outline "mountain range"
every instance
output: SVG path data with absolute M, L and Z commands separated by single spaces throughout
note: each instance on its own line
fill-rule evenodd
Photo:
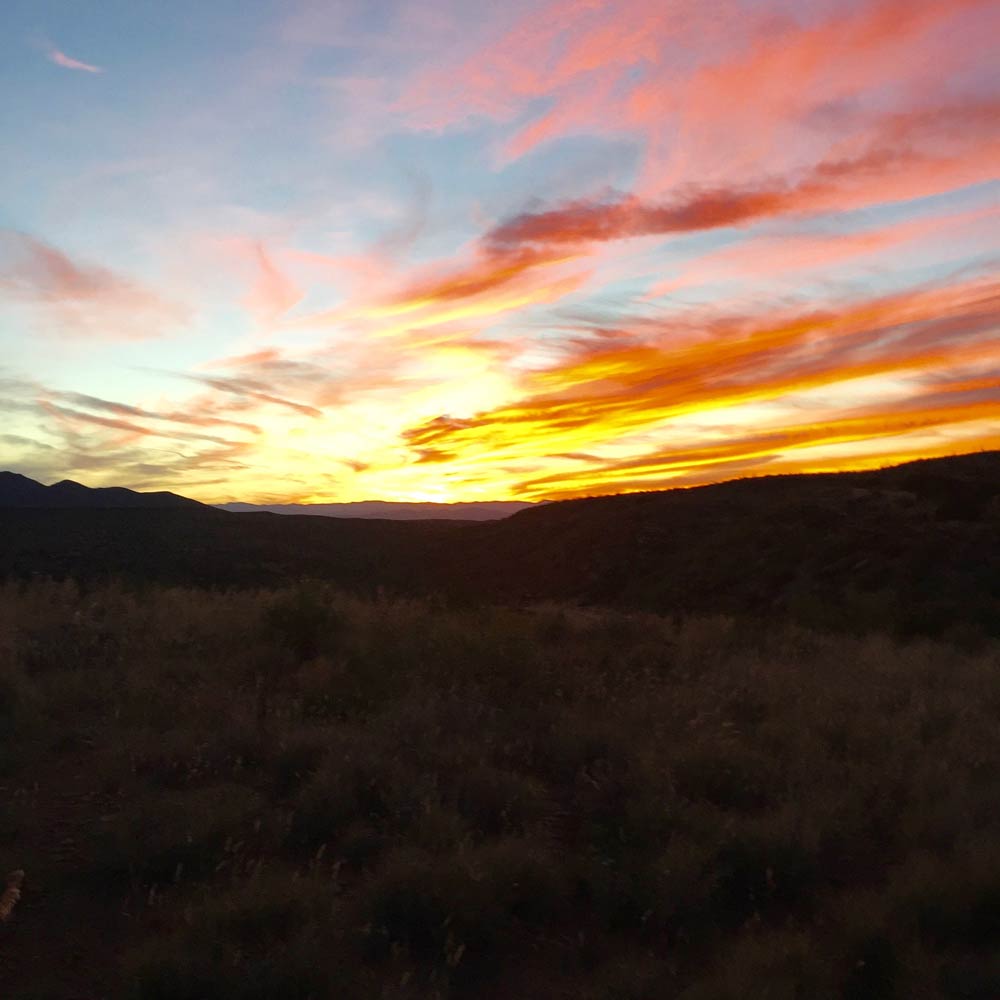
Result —
M 287 515 L 306 515 L 349 518 L 392 520 L 471 520 L 480 521 L 500 519 L 536 505 L 529 502 L 513 501 L 488 501 L 447 503 L 415 502 L 361 501 L 344 503 L 281 504 L 260 505 L 241 502 L 232 502 L 216 505 L 221 509 L 237 513 L 250 513 L 263 512 Z
M 233 502 L 215 505 L 220 509 L 236 513 L 265 513 L 387 520 L 454 520 L 481 521 L 502 518 L 535 505 L 529 502 L 511 501 L 496 501 L 453 503 L 414 503 L 374 501 L 346 503 L 286 504 L 259 505 L 241 502 Z M 67 479 L 47 486 L 25 476 L 11 472 L 0 472 L 0 508 L 58 508 L 95 509 L 204 507 L 199 502 L 170 492 L 145 493 L 119 487 L 91 488 Z

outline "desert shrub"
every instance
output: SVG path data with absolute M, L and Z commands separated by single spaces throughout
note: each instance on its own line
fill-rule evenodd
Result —
M 277 997 L 305 1000 L 327 995 L 339 960 L 328 933 L 337 904 L 333 884 L 327 879 L 298 877 L 293 870 L 276 870 L 188 901 L 183 927 L 147 943 L 128 958 L 125 974 L 129 995 L 137 1000 L 205 1000 L 218 997 L 227 1000 L 266 1000 Z
M 217 732 L 179 727 L 166 733 L 151 732 L 145 729 L 136 730 L 127 735 L 123 748 L 127 753 L 133 775 L 146 785 L 167 789 L 178 789 L 216 783 L 232 777 L 239 771 L 239 760 L 227 741 L 220 739 Z
M 23 689 L 21 684 L 12 671 L 0 673 L 0 725 L 5 733 L 10 733 L 16 713 L 23 698 Z
M 612 720 L 580 711 L 564 710 L 553 716 L 546 726 L 537 733 L 534 743 L 530 748 L 530 758 L 526 763 L 551 782 L 565 786 L 575 781 L 579 773 L 598 764 L 621 773 L 626 771 L 635 751 L 627 733 L 619 731 Z
M 898 985 L 901 963 L 896 946 L 887 933 L 874 933 L 854 943 L 848 954 L 847 970 L 843 985 L 843 995 L 860 1000 L 889 1000 L 898 995 Z
M 496 971 L 497 964 L 509 949 L 529 939 L 568 910 L 568 891 L 553 858 L 537 845 L 514 837 L 493 843 L 451 860 L 408 850 L 388 858 L 383 868 L 366 883 L 357 902 L 362 922 L 361 950 L 368 962 L 383 963 L 402 951 L 426 970 L 436 968 L 452 978 L 459 990 L 470 990 Z
M 506 833 L 522 833 L 545 815 L 548 807 L 544 787 L 529 778 L 482 764 L 462 771 L 457 780 L 454 793 L 457 810 L 473 830 L 484 836 L 496 836 Z
M 739 925 L 752 916 L 770 917 L 781 914 L 808 901 L 818 881 L 817 861 L 807 848 L 782 831 L 764 830 L 747 830 L 723 843 L 712 859 L 706 874 L 711 886 L 710 906 L 717 922 L 724 926 Z
M 697 746 L 678 755 L 671 763 L 675 786 L 680 795 L 693 801 L 705 801 L 721 809 L 748 812 L 764 809 L 779 802 L 782 790 L 781 778 L 776 762 L 744 746 L 721 743 L 715 745 Z
M 321 769 L 311 777 L 298 796 L 289 831 L 289 844 L 313 849 L 337 837 L 351 822 L 362 821 L 378 823 L 383 829 L 394 832 L 408 827 L 421 811 L 420 776 L 401 762 L 386 756 L 374 755 L 370 758 L 331 757 Z
M 442 801 L 426 801 L 422 810 L 415 819 L 409 833 L 414 844 L 427 852 L 448 854 L 460 851 L 470 844 L 478 836 L 454 807 Z
M 493 903 L 481 883 L 474 882 L 463 870 L 447 861 L 420 854 L 406 853 L 389 859 L 378 874 L 366 885 L 358 904 L 364 917 L 361 944 L 364 955 L 370 961 L 387 961 L 394 949 L 403 949 L 416 961 L 444 963 L 447 959 L 446 946 L 450 940 L 449 925 L 455 921 L 455 912 L 463 930 L 475 932 L 476 924 L 492 925 L 498 919 L 493 915 Z
M 817 949 L 815 939 L 796 929 L 752 931 L 732 947 L 721 952 L 713 967 L 677 995 L 679 1000 L 742 1000 L 749 996 L 778 1000 L 855 1000 L 855 994 L 838 991 L 828 962 L 824 960 L 821 949 Z
M 897 919 L 911 924 L 924 942 L 936 952 L 958 947 L 974 949 L 1000 948 L 1000 851 L 995 844 L 966 844 L 961 847 L 962 855 L 957 862 L 925 854 L 914 857 L 909 864 L 897 872 L 891 888 Z
M 95 850 L 97 873 L 104 877 L 127 876 L 140 883 L 156 883 L 209 875 L 226 859 L 226 854 L 237 853 L 254 834 L 253 823 L 260 816 L 261 798 L 245 786 L 228 783 L 186 791 L 167 791 L 147 792 L 134 800 L 119 814 L 109 818 L 97 835 Z
M 593 974 L 582 985 L 578 995 L 585 1000 L 647 1000 L 652 997 L 673 996 L 676 992 L 675 977 L 668 962 L 662 960 L 658 961 L 648 954 L 641 953 L 611 960 Z
M 574 873 L 573 887 L 576 899 L 592 917 L 602 932 L 639 932 L 648 924 L 652 927 L 661 926 L 660 911 L 662 886 L 653 867 L 641 861 L 630 861 L 623 864 L 610 864 L 600 858 L 592 858 L 581 864 Z
M 215 1000 L 272 1000 L 276 997 L 291 1000 L 314 1000 L 329 987 L 329 980 L 315 964 L 312 954 L 301 956 L 294 953 L 280 952 L 237 964 L 223 955 L 217 956 L 188 951 L 178 943 L 170 941 L 158 955 L 151 947 L 140 961 L 135 962 L 130 994 L 136 1000 L 206 1000 L 209 996 Z
M 940 995 L 948 1000 L 992 1000 L 1000 994 L 1000 952 L 995 951 L 987 954 L 968 954 L 947 960 L 942 965 L 937 977 L 935 987 L 940 991 Z
M 328 648 L 334 645 L 338 636 L 339 623 L 334 610 L 318 586 L 311 587 L 304 585 L 289 591 L 281 592 L 267 603 L 263 611 L 261 625 L 263 637 L 290 652 L 299 662 L 316 657 L 324 646 Z
M 556 856 L 544 842 L 520 837 L 508 837 L 483 846 L 468 855 L 467 863 L 474 879 L 482 881 L 488 888 L 491 896 L 502 908 L 505 914 L 529 928 L 544 927 L 558 917 L 568 912 L 568 890 L 565 873 Z
M 268 765 L 272 778 L 272 793 L 278 798 L 285 798 L 295 793 L 321 766 L 329 750 L 329 737 L 325 732 L 295 732 L 280 741 L 273 750 Z

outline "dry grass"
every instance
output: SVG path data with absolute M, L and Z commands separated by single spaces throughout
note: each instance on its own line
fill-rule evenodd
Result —
M 879 635 L 851 639 L 733 620 L 619 615 L 557 607 L 455 611 L 412 601 L 358 601 L 319 587 L 221 593 L 39 583 L 0 588 L 0 700 L 11 783 L 29 783 L 36 768 L 65 761 L 86 769 L 102 805 L 72 877 L 126 906 L 140 932 L 118 975 L 117 993 L 145 999 L 274 997 L 679 998 L 771 997 L 995 1000 L 1000 994 L 1000 664 L 995 645 L 968 651 L 929 641 L 901 644 Z M 10 849 L 22 850 L 31 831 L 12 830 Z

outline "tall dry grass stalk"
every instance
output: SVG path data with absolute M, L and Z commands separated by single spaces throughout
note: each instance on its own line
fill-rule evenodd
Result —
M 9 873 L 6 878 L 6 886 L 0 898 L 0 922 L 5 922 L 10 916 L 21 895 L 21 888 L 25 875 L 23 870 L 18 869 Z

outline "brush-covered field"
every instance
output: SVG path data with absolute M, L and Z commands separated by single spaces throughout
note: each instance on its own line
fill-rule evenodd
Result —
M 726 618 L 667 618 L 560 608 L 454 610 L 427 602 L 357 600 L 316 585 L 227 592 L 34 582 L 0 586 L 0 872 L 24 869 L 23 895 L 0 930 L 0 996 L 42 1000 L 265 1000 L 412 998 L 671 1000 L 871 998 L 993 1000 L 1000 996 L 1000 646 L 821 634 Z

